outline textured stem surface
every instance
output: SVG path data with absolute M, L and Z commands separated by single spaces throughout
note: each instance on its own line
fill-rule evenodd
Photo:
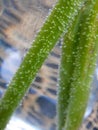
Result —
M 41 66 L 43 62 L 46 58 L 49 53 L 55 44 L 59 39 L 63 33 L 67 31 L 68 27 L 71 25 L 74 18 L 77 14 L 79 9 L 81 8 L 83 1 L 84 0 L 59 0 L 54 8 L 51 13 L 51 14 L 48 18 L 35 39 L 35 40 L 25 57 L 20 67 L 13 78 L 4 96 L 0 102 L 0 130 L 3 130 L 5 127 L 10 117 L 24 95 L 28 88 L 28 87 L 34 78 L 37 72 Z
M 59 95 L 61 96 L 61 100 L 62 112 L 60 111 L 59 116 L 61 112 L 62 114 L 62 119 L 64 119 L 63 124 L 63 129 L 66 130 L 78 130 L 81 122 L 82 121 L 86 106 L 87 106 L 87 102 L 89 95 L 90 89 L 90 85 L 93 73 L 95 66 L 96 59 L 97 55 L 98 45 L 97 30 L 98 25 L 96 15 L 97 17 L 98 9 L 98 0 L 93 1 L 91 0 L 88 1 L 87 0 L 84 7 L 81 11 L 81 15 L 78 26 L 78 32 L 74 33 L 74 40 L 73 37 L 73 30 L 72 30 L 70 38 L 69 39 L 69 34 L 66 35 L 65 38 L 62 51 L 62 56 L 60 74 L 60 88 Z M 65 106 L 65 111 L 63 107 Z M 64 120 L 65 122 L 65 127 L 64 124 Z M 61 125 L 60 128 L 59 130 L 61 130 Z M 76 28 L 75 26 L 74 30 Z M 65 82 L 65 83 L 62 82 L 66 81 Z M 67 99 L 67 101 L 64 100 Z M 68 43 L 69 40 L 69 45 Z
M 80 11 L 79 13 L 76 17 L 74 21 L 72 26 L 68 29 L 68 31 L 65 35 L 63 41 L 62 49 L 61 58 L 60 70 L 59 75 L 59 79 L 60 77 L 59 81 L 58 96 L 58 103 L 57 107 L 58 115 L 57 114 L 58 118 L 58 130 L 62 130 L 63 126 L 64 127 L 66 119 L 66 115 L 67 109 L 69 102 L 69 97 L 71 80 L 74 68 L 74 64 L 73 63 L 75 59 L 74 55 L 73 54 L 76 47 L 77 46 L 74 41 L 75 37 L 76 33 L 77 35 L 78 29 L 81 13 Z

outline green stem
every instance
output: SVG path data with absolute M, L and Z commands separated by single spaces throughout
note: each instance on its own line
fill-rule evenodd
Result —
M 58 113 L 58 130 L 62 130 L 65 124 L 66 119 L 66 115 L 67 109 L 69 102 L 70 85 L 73 72 L 74 68 L 74 64 L 73 63 L 75 59 L 74 55 L 73 54 L 74 50 L 75 50 L 77 45 L 74 43 L 75 35 L 77 34 L 79 22 L 80 21 L 81 11 L 80 11 L 78 15 L 76 17 L 72 25 L 68 30 L 68 31 L 65 35 L 63 41 L 62 49 L 61 58 L 60 71 L 59 75 L 60 79 L 59 80 L 58 97 L 58 103 L 57 107 Z
M 61 75 L 65 75 L 66 76 L 62 78 L 62 76 L 61 76 L 60 83 L 61 87 L 60 90 L 63 94 L 63 98 L 61 104 L 65 103 L 65 109 L 65 111 L 63 108 L 63 114 L 62 118 L 64 118 L 65 124 L 65 126 L 63 121 L 63 129 L 66 130 L 78 130 L 78 129 L 83 118 L 89 95 L 91 79 L 92 79 L 93 72 L 95 67 L 95 63 L 97 55 L 98 45 L 96 34 L 98 30 L 96 30 L 98 26 L 98 23 L 96 22 L 96 18 L 98 11 L 98 1 L 96 0 L 95 1 L 89 0 L 90 1 L 87 0 L 86 5 L 81 12 L 81 15 L 78 26 L 78 32 L 73 35 L 75 35 L 73 40 L 72 41 L 67 38 L 69 41 L 69 43 L 72 42 L 71 44 L 74 45 L 74 47 L 71 52 L 68 49 L 70 45 L 70 44 L 66 44 L 66 41 L 64 41 L 63 49 L 62 54 L 64 53 L 64 55 L 62 55 L 61 66 Z M 70 62 L 69 67 L 66 59 L 66 62 L 64 57 L 63 59 L 64 56 L 68 57 L 69 56 L 71 57 Z M 68 78 L 66 73 L 67 71 L 69 72 L 70 66 L 71 66 L 70 74 L 71 73 Z M 69 80 L 69 84 L 66 84 L 66 83 L 63 85 L 64 80 L 68 82 Z M 66 103 L 65 102 L 64 95 L 67 101 L 67 103 Z M 68 95 L 67 99 L 66 97 L 66 93 Z M 63 91 L 67 89 L 69 90 L 65 91 Z M 64 47 L 64 46 L 66 46 L 65 50 Z M 63 66 L 63 70 L 62 72 L 62 68 Z M 71 37 L 72 39 L 73 39 L 73 37 Z M 67 54 L 68 56 L 65 55 Z M 67 105 L 67 110 L 66 108 Z M 65 67 L 64 65 L 65 63 Z
M 31 83 L 39 69 L 44 61 L 55 44 L 59 39 L 64 32 L 67 31 L 68 27 L 71 25 L 74 18 L 77 14 L 78 11 L 81 7 L 82 2 L 83 4 L 83 0 L 70 0 L 70 3 L 69 0 L 59 0 L 58 2 L 52 11 L 50 16 L 48 18 L 38 34 L 30 49 L 26 55 L 20 67 L 13 78 L 4 96 L 0 102 L 0 130 L 2 130 L 5 128 L 8 121 L 13 112 L 18 105 L 20 100 L 21 100 L 28 88 L 28 87 Z

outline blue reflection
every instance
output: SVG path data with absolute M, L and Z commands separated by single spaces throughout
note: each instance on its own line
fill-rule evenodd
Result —
M 21 56 L 19 51 L 14 51 L 10 49 L 6 49 L 6 54 L 8 55 L 4 60 L 1 65 L 1 77 L 7 82 L 5 83 L 9 83 L 9 82 L 12 78 L 19 66 L 21 62 Z

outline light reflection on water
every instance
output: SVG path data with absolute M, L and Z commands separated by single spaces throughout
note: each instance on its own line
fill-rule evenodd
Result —
M 10 121 L 9 124 L 8 124 L 6 129 L 4 130 L 42 130 L 38 128 L 32 125 L 32 126 L 28 124 L 22 120 L 18 118 L 13 116 Z

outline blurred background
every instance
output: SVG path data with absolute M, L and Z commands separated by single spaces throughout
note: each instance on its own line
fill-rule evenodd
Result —
M 0 0 L 0 97 L 1 99 L 6 90 L 11 79 L 18 68 L 22 60 L 30 46 L 35 37 L 43 24 L 47 16 L 55 4 L 57 0 Z M 39 72 L 36 77 L 34 83 L 31 84 L 30 88 L 25 95 L 19 106 L 18 106 L 16 110 L 13 114 L 11 119 L 7 126 L 6 130 L 14 130 L 12 129 L 19 130 L 56 130 L 56 111 L 57 97 L 58 75 L 59 70 L 58 70 L 60 62 L 61 43 L 59 41 L 50 54 L 39 71 Z M 98 99 L 97 95 L 98 91 L 98 68 L 96 68 L 93 82 L 91 86 L 91 91 L 90 98 L 89 100 L 87 109 L 85 113 L 84 120 L 86 120 L 90 115 Z

